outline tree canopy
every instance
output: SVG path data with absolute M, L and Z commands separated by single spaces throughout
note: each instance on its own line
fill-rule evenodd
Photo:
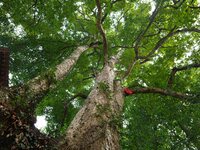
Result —
M 10 48 L 10 86 L 14 87 L 25 84 L 35 77 L 41 75 L 54 71 L 57 65 L 70 56 L 78 46 L 86 45 L 90 46 L 96 42 L 98 46 L 92 46 L 81 55 L 76 64 L 62 81 L 56 82 L 54 88 L 49 90 L 37 106 L 35 110 L 35 115 L 45 115 L 48 122 L 48 124 L 44 132 L 54 137 L 59 137 L 63 134 L 80 108 L 84 105 L 86 98 L 94 85 L 95 78 L 102 69 L 106 62 L 106 60 L 114 55 L 120 50 L 125 50 L 115 68 L 117 75 L 116 79 L 120 79 L 123 86 L 134 90 L 135 94 L 125 97 L 125 102 L 121 119 L 116 122 L 119 124 L 120 140 L 121 147 L 125 150 L 134 149 L 142 150 L 147 149 L 193 149 L 195 150 L 200 148 L 200 79 L 200 49 L 199 45 L 200 41 L 200 2 L 197 0 L 103 0 L 99 1 L 83 0 L 33 0 L 29 1 L 25 0 L 1 0 L 0 5 L 0 46 Z

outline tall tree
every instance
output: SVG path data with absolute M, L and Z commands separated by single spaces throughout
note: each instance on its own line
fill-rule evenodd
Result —
M 200 27 L 199 16 L 200 12 L 198 0 L 183 0 L 177 1 L 171 0 L 167 1 L 161 0 L 148 1 L 128 0 L 99 0 L 91 1 L 76 0 L 70 1 L 52 0 L 48 1 L 34 0 L 30 2 L 23 0 L 3 0 L 0 4 L 1 21 L 0 28 L 1 32 L 0 41 L 1 47 L 6 47 L 10 49 L 10 88 L 1 86 L 0 95 L 0 144 L 3 149 L 101 149 L 200 149 L 199 112 L 200 108 L 199 103 L 200 96 L 199 91 L 200 84 L 199 79 L 200 56 L 199 47 Z M 36 115 L 45 115 L 48 123 L 44 133 L 35 128 Z

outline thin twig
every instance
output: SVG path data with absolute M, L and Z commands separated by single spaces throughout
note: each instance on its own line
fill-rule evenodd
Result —
M 137 59 L 133 59 L 133 60 L 127 71 L 125 73 L 123 77 L 122 78 L 123 80 L 127 77 L 129 76 L 133 69 L 137 61 Z
M 195 9 L 200 9 L 200 6 L 189 6 L 190 8 Z
M 134 48 L 131 46 L 126 46 L 120 45 L 116 45 L 111 47 L 112 48 L 122 48 L 126 49 L 127 47 L 127 49 Z
M 101 25 L 103 23 L 108 15 L 108 12 L 106 12 L 102 18 L 101 21 Z M 112 1 L 110 7 L 111 10 L 113 6 L 113 5 L 118 2 L 123 0 L 114 0 L 116 1 Z
M 180 3 L 180 0 L 176 2 L 174 2 L 174 5 L 168 5 L 164 8 L 171 7 L 175 9 L 177 9 L 182 6 L 182 5 L 185 1 L 186 0 L 182 0 Z M 177 4 L 179 5 L 176 5 Z

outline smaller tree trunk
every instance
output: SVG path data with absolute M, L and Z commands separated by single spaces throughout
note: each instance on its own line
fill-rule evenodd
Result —
M 87 50 L 90 47 L 86 46 L 78 46 L 71 55 L 60 64 L 56 66 L 56 67 L 55 71 L 51 72 L 47 72 L 44 76 L 39 76 L 29 81 L 27 85 L 28 85 L 28 89 L 32 92 L 30 93 L 34 95 L 38 95 L 38 94 L 48 90 L 52 85 L 52 81 L 49 80 L 62 80 L 70 71 L 76 63 L 79 58 L 83 52 Z

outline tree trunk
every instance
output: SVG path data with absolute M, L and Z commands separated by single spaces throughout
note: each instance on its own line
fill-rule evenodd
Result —
M 69 57 L 56 67 L 55 71 L 51 72 L 51 71 L 42 76 L 42 75 L 35 78 L 29 81 L 26 86 L 15 87 L 17 88 L 11 87 L 10 89 L 6 88 L 0 87 L 0 142 L 0 149 L 28 149 L 32 148 L 37 149 L 50 149 L 51 146 L 57 144 L 53 144 L 51 139 L 40 133 L 34 126 L 36 120 L 34 115 L 35 107 L 42 99 L 42 98 L 49 89 L 49 88 L 54 87 L 54 83 L 49 80 L 62 80 L 76 63 L 82 53 L 90 47 L 86 46 L 79 46 Z
M 114 66 L 118 59 L 120 55 L 123 51 L 120 51 L 116 57 L 112 57 L 110 61 L 105 66 L 101 73 L 96 77 L 96 83 L 93 89 L 89 95 L 85 104 L 75 117 L 67 131 L 67 134 L 63 142 L 59 144 L 60 149 L 85 149 L 90 150 L 107 149 L 111 149 L 115 150 L 120 149 L 118 135 L 117 125 L 120 114 L 123 104 L 123 99 L 122 90 L 119 82 L 114 82 L 115 77 Z M 16 98 L 19 94 L 22 100 L 30 100 L 26 98 L 33 97 L 48 90 L 53 84 L 49 84 L 49 76 L 45 77 L 39 76 L 29 82 L 28 83 L 26 88 L 17 88 L 18 92 L 15 97 L 15 93 L 11 91 L 15 89 L 12 89 L 7 92 L 0 89 L 0 118 L 6 118 L 6 120 L 0 120 L 1 130 L 1 134 L 0 138 L 1 144 L 4 143 L 4 149 L 22 149 L 22 147 L 27 149 L 31 148 L 42 149 L 49 149 L 52 145 L 56 146 L 58 144 L 52 144 L 51 139 L 47 138 L 38 132 L 33 125 L 34 122 L 30 121 L 30 117 L 26 116 L 32 116 L 34 111 L 27 113 L 28 109 L 24 109 L 27 105 L 32 110 L 29 105 L 29 103 L 26 105 L 11 105 L 12 98 Z M 53 71 L 53 75 L 56 80 L 61 80 L 70 70 L 76 62 L 83 51 L 84 52 L 88 47 L 84 45 L 83 47 L 79 47 L 73 52 L 71 56 L 62 63 L 56 67 L 56 71 Z M 25 99 L 23 97 L 24 93 L 26 95 L 30 92 L 31 96 L 25 96 Z M 30 106 L 34 109 L 34 104 Z M 13 124 L 8 125 L 10 121 Z M 12 92 L 12 95 L 8 94 Z M 38 104 L 38 101 L 34 102 Z
M 26 97 L 28 94 L 28 101 L 31 112 L 32 113 L 34 113 L 35 108 L 37 105 L 43 98 L 49 90 L 51 87 L 51 89 L 55 87 L 55 82 L 63 79 L 70 71 L 76 63 L 79 58 L 83 52 L 84 52 L 89 48 L 86 44 L 85 46 L 80 46 L 76 48 L 70 56 L 61 63 L 56 66 L 55 70 L 50 70 L 45 73 L 42 75 L 36 77 L 28 82 L 27 85 L 21 88 L 22 89 L 18 88 L 18 89 L 19 94 L 21 97 L 23 92 Z
M 121 87 L 119 82 L 114 82 L 115 77 L 114 66 L 115 62 L 116 64 L 116 59 L 112 58 L 108 64 L 103 68 L 102 72 L 98 75 L 96 79 L 96 83 L 93 89 L 90 93 L 88 97 L 84 106 L 80 110 L 75 117 L 68 129 L 66 133 L 66 137 L 60 145 L 60 149 L 67 150 L 65 149 L 76 150 L 80 149 L 87 150 L 103 150 L 107 149 L 112 150 L 116 150 L 120 149 L 118 133 L 117 127 L 117 123 L 119 123 L 119 119 L 123 104 L 123 96 Z

